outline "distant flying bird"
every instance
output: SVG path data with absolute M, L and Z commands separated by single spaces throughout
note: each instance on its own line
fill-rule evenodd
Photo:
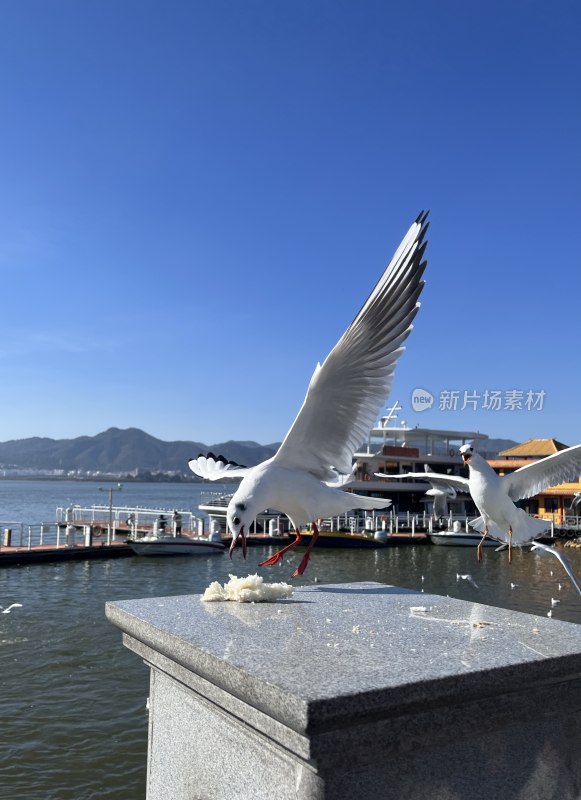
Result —
M 478 588 L 478 586 L 470 574 L 461 574 L 457 573 L 456 577 L 458 583 L 460 579 L 465 580 L 472 584 L 475 588 Z
M 524 466 L 504 476 L 499 476 L 482 456 L 469 445 L 464 445 L 459 449 L 463 460 L 469 469 L 469 478 L 435 473 L 410 473 L 395 477 L 408 477 L 421 478 L 443 488 L 450 487 L 462 492 L 469 492 L 481 516 L 469 523 L 471 527 L 484 534 L 478 546 L 478 556 L 480 560 L 483 541 L 488 536 L 507 545 L 511 561 L 513 546 L 534 545 L 533 549 L 549 552 L 559 560 L 577 590 L 581 593 L 581 587 L 575 576 L 569 559 L 557 550 L 534 541 L 550 528 L 550 522 L 532 517 L 515 505 L 515 501 L 531 497 L 554 485 L 572 480 L 577 480 L 581 471 L 581 445 L 576 445 Z
M 456 498 L 457 495 L 455 490 L 450 490 L 445 492 L 434 487 L 433 487 L 426 492 L 426 496 L 431 496 L 433 499 L 433 517 L 436 519 L 440 519 L 448 515 L 448 502 Z
M 6 614 L 10 613 L 12 609 L 22 607 L 22 604 L 18 603 L 14 603 L 9 606 L 5 608 L 2 606 L 0 606 L 0 609 L 2 609 L 1 613 Z
M 430 473 L 429 465 L 424 464 L 424 473 L 407 473 L 403 475 L 391 475 L 384 473 L 374 473 L 378 477 L 391 479 L 410 478 L 415 478 L 419 480 L 426 480 L 431 484 L 431 488 L 424 493 L 433 499 L 433 516 L 436 520 L 448 516 L 448 502 L 457 498 L 457 492 L 456 488 L 448 483 L 438 481 L 438 479 L 432 480 L 435 475 L 439 475 L 439 473 Z M 448 476 L 442 475 L 444 479 Z M 467 488 L 462 491 L 468 491 Z
M 301 542 L 300 525 L 311 524 L 313 532 L 308 548 L 293 577 L 303 574 L 318 536 L 317 519 L 340 514 L 357 507 L 368 509 L 386 508 L 392 501 L 349 493 L 340 489 L 341 477 L 351 474 L 353 453 L 367 435 L 390 392 L 396 364 L 404 349 L 402 345 L 412 329 L 412 322 L 419 307 L 418 300 L 424 284 L 422 277 L 427 262 L 423 259 L 426 246 L 427 214 L 422 213 L 412 225 L 380 279 L 356 317 L 322 364 L 318 364 L 311 379 L 303 405 L 279 449 L 273 457 L 252 468 L 246 468 L 210 454 L 190 460 L 189 466 L 199 477 L 220 481 L 226 477 L 241 478 L 242 482 L 228 505 L 227 522 L 232 535 L 231 554 L 239 540 L 246 553 L 245 536 L 256 517 L 267 508 L 275 509 L 289 516 L 297 535 L 292 543 L 261 563 L 260 566 L 276 564 L 284 554 Z

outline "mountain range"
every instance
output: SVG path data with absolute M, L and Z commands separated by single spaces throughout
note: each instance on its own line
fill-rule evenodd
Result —
M 94 436 L 83 436 L 72 439 L 57 439 L 34 437 L 0 443 L 0 466 L 4 468 L 32 469 L 36 470 L 97 471 L 112 473 L 129 473 L 133 471 L 174 472 L 189 473 L 187 465 L 190 458 L 210 451 L 247 466 L 252 466 L 273 455 L 279 447 L 278 443 L 262 445 L 252 441 L 230 441 L 208 445 L 200 442 L 184 441 L 167 442 L 158 439 L 137 428 L 122 429 L 111 428 Z
M 0 443 L 0 469 L 55 470 L 124 474 L 148 472 L 153 473 L 177 472 L 192 478 L 187 466 L 189 459 L 201 453 L 213 452 L 243 465 L 252 466 L 272 456 L 279 447 L 279 443 L 262 445 L 252 441 L 229 441 L 207 445 L 201 442 L 185 441 L 166 442 L 158 439 L 137 428 L 121 429 L 113 427 L 94 436 L 83 436 L 72 439 L 57 439 L 34 437 Z M 513 440 L 499 439 L 489 439 L 480 448 L 485 456 L 491 457 L 501 450 L 516 444 Z

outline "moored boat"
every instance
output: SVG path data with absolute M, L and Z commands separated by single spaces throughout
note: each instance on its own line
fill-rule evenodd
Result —
M 128 538 L 126 542 L 136 554 L 141 556 L 178 555 L 185 555 L 192 556 L 224 553 L 225 545 L 219 538 L 215 540 L 203 538 L 192 538 L 185 536 L 167 536 L 150 534 L 139 538 Z
M 354 532 L 330 531 L 320 531 L 316 545 L 318 547 L 347 548 L 382 548 L 394 543 L 384 531 L 380 531 L 376 534 L 370 533 L 370 534 Z M 312 537 L 312 531 L 301 531 L 301 544 L 307 545 L 310 544 Z
M 443 531 L 434 531 L 427 535 L 432 544 L 439 545 L 466 546 L 477 547 L 483 536 L 479 533 L 460 531 L 441 530 Z M 487 537 L 482 541 L 483 546 L 490 547 L 499 547 L 503 544 L 496 540 Z

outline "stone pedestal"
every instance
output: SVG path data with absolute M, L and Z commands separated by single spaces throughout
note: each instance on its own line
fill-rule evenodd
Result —
M 581 626 L 433 595 L 421 594 L 379 584 L 361 583 L 298 588 L 291 600 L 272 604 L 201 603 L 199 595 L 109 603 L 107 617 L 124 632 L 124 643 L 151 667 L 148 773 L 148 800 L 465 800 L 579 800 L 581 796 Z

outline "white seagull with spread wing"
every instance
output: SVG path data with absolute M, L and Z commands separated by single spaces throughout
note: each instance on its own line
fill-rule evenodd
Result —
M 380 509 L 391 505 L 389 500 L 348 493 L 340 489 L 341 477 L 351 474 L 353 454 L 365 439 L 390 391 L 396 363 L 404 349 L 402 345 L 412 329 L 412 322 L 419 307 L 418 299 L 424 284 L 422 277 L 426 264 L 424 253 L 426 247 L 427 213 L 422 213 L 412 225 L 380 279 L 359 313 L 322 364 L 318 364 L 311 379 L 303 405 L 279 449 L 273 457 L 251 468 L 245 468 L 210 454 L 190 460 L 189 466 L 199 477 L 219 481 L 226 477 L 241 478 L 242 482 L 228 505 L 227 519 L 232 538 L 230 555 L 240 539 L 245 556 L 246 549 L 245 534 L 258 514 L 268 508 L 278 509 L 289 517 L 295 529 L 296 537 L 293 542 L 259 565 L 274 565 L 288 551 L 300 543 L 300 526 L 311 523 L 313 532 L 310 544 L 293 577 L 303 574 L 318 535 L 316 519 L 340 514 L 353 508 Z
M 443 487 L 434 483 L 428 479 L 432 487 L 424 494 L 432 498 L 433 506 L 432 516 L 436 520 L 440 519 L 448 515 L 448 502 L 456 499 L 457 495 L 457 490 L 451 486 Z M 428 464 L 424 464 L 425 473 L 431 472 Z
M 504 476 L 499 476 L 482 456 L 467 444 L 460 448 L 462 459 L 469 469 L 469 478 L 435 473 L 408 473 L 403 475 L 391 476 L 376 473 L 382 477 L 395 478 L 413 478 L 426 480 L 444 490 L 449 489 L 470 494 L 481 515 L 470 523 L 471 527 L 484 534 L 478 546 L 478 558 L 480 559 L 482 542 L 488 536 L 508 546 L 510 561 L 512 547 L 529 545 L 533 548 L 548 552 L 558 558 L 577 590 L 581 593 L 581 587 L 574 574 L 569 560 L 557 550 L 535 540 L 550 528 L 550 521 L 532 517 L 514 504 L 517 500 L 530 498 L 551 486 L 573 480 L 577 481 L 581 470 L 581 445 L 576 445 L 524 466 Z
M 9 606 L 5 608 L 2 606 L 0 606 L 0 609 L 2 609 L 1 613 L 6 614 L 10 613 L 14 608 L 21 608 L 23 604 L 19 603 L 14 603 Z

